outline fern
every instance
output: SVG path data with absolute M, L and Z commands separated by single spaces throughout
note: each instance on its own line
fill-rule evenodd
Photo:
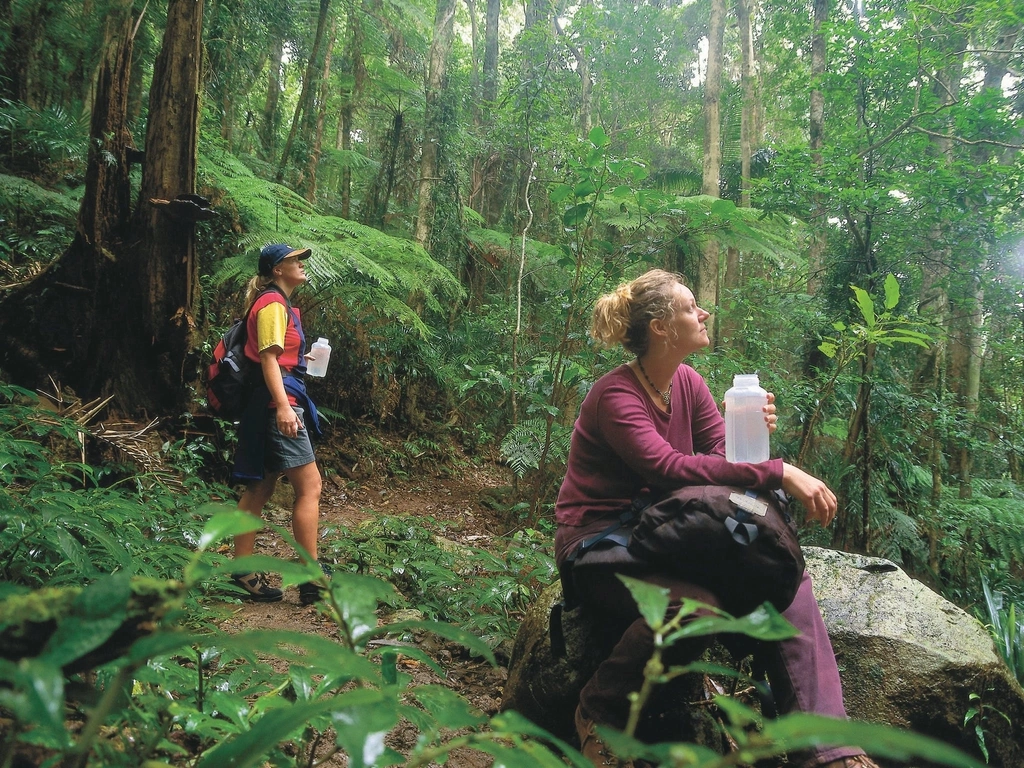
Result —
M 544 419 L 537 418 L 523 421 L 512 429 L 502 441 L 500 450 L 502 458 L 506 460 L 517 476 L 522 477 L 529 471 L 538 468 L 543 450 L 548 422 Z M 571 429 L 555 422 L 552 426 L 551 442 L 547 459 L 549 463 L 563 461 L 567 458 L 571 436 Z
M 212 275 L 213 282 L 242 284 L 253 272 L 254 260 L 252 252 L 269 242 L 287 242 L 297 247 L 310 247 L 315 255 L 306 264 L 311 286 L 323 302 L 338 300 L 371 311 L 382 317 L 404 323 L 423 336 L 429 331 L 419 314 L 405 302 L 412 296 L 433 311 L 442 311 L 441 299 L 453 299 L 462 296 L 461 284 L 449 271 L 435 261 L 416 243 L 390 236 L 352 221 L 318 214 L 305 200 L 283 186 L 260 180 L 246 167 L 229 154 L 217 152 L 202 158 L 202 171 L 207 183 L 225 190 L 247 232 L 239 243 L 244 254 L 223 259 Z

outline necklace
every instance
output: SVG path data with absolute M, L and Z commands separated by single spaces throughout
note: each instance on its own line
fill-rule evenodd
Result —
M 646 381 L 659 396 L 666 407 L 670 405 L 672 389 L 672 382 L 670 381 L 667 391 L 664 392 L 655 385 L 646 372 L 639 357 L 637 357 L 637 363 L 639 368 Z

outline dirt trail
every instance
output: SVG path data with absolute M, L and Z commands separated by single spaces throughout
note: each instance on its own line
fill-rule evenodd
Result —
M 349 480 L 331 473 L 325 483 L 321 504 L 321 530 L 333 525 L 351 527 L 369 519 L 385 515 L 429 516 L 446 524 L 446 537 L 474 547 L 487 547 L 491 539 L 506 532 L 498 516 L 482 502 L 486 493 L 509 482 L 502 471 L 492 467 L 466 467 L 447 476 L 418 474 L 415 479 Z M 460 646 L 439 641 L 433 637 L 418 638 L 419 645 L 446 670 L 446 677 L 440 678 L 427 666 L 411 660 L 400 661 L 401 670 L 413 676 L 414 684 L 443 684 L 462 695 L 485 714 L 492 715 L 498 711 L 507 670 L 503 665 L 495 669 L 482 660 L 469 657 Z M 251 629 L 272 629 L 314 633 L 331 638 L 338 636 L 336 626 L 313 607 L 301 606 L 296 588 L 286 590 L 283 602 L 272 604 L 242 603 L 222 626 L 227 631 L 236 632 Z M 291 489 L 284 485 L 277 492 L 266 518 L 285 527 L 290 523 Z M 418 732 L 404 721 L 388 738 L 389 745 L 402 753 L 413 747 Z M 257 552 L 289 558 L 292 550 L 271 532 L 263 532 L 258 539 Z M 447 765 L 453 768 L 482 768 L 491 762 L 482 754 L 464 751 L 453 753 Z M 334 757 L 324 765 L 345 766 L 348 762 L 342 757 Z M 499 664 L 504 665 L 508 660 L 499 656 Z

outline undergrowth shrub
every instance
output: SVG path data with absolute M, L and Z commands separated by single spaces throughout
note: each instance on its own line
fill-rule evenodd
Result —
M 392 583 L 410 605 L 432 619 L 449 622 L 468 629 L 481 637 L 492 647 L 514 640 L 523 616 L 542 590 L 555 579 L 557 571 L 550 552 L 550 537 L 530 529 L 516 532 L 491 549 L 466 546 L 445 537 L 445 526 L 432 518 L 413 519 L 406 517 L 385 516 L 353 529 L 333 529 L 324 533 L 331 556 L 338 561 L 354 564 L 358 571 L 384 579 Z

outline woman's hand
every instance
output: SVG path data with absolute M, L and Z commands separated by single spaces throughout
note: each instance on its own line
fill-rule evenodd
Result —
M 299 431 L 302 427 L 302 423 L 293 409 L 289 405 L 283 408 L 279 406 L 276 410 L 276 422 L 279 432 L 286 437 L 296 437 Z
M 773 393 L 769 392 L 767 395 L 768 404 L 762 409 L 765 415 L 765 420 L 768 427 L 769 433 L 773 433 L 777 428 L 777 423 L 778 417 L 776 413 L 776 406 L 774 405 L 775 397 Z
M 824 482 L 788 463 L 783 463 L 782 489 L 801 502 L 807 511 L 809 518 L 820 522 L 823 527 L 831 523 L 835 516 L 837 508 L 837 498 Z

